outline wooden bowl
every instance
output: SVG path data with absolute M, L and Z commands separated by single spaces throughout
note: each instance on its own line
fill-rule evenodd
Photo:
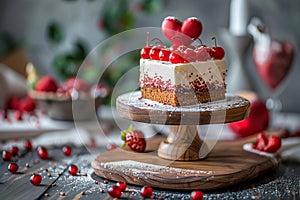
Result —
M 47 115 L 51 118 L 57 120 L 71 121 L 78 120 L 88 120 L 95 116 L 98 108 L 101 105 L 102 99 L 101 97 L 93 98 L 90 96 L 86 96 L 78 98 L 79 99 L 74 100 L 70 97 L 62 96 L 57 96 L 56 93 L 48 93 L 42 92 L 30 91 L 29 96 L 35 100 L 38 108 L 46 112 Z

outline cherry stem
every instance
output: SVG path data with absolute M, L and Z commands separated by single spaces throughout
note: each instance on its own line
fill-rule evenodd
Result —
M 154 38 L 150 41 L 154 42 L 152 41 L 156 41 L 156 44 L 161 44 L 159 45 L 164 46 L 164 43 L 158 38 Z
M 199 40 L 201 46 L 204 46 L 202 40 L 199 38 L 196 39 Z
M 216 37 L 212 37 L 212 40 L 214 40 L 215 44 L 216 47 L 217 45 Z
M 150 33 L 148 31 L 147 33 L 146 42 L 146 46 L 150 45 L 149 44 Z
M 172 39 L 178 39 L 181 44 L 179 45 L 183 45 L 183 44 L 182 40 L 180 36 L 173 36 Z

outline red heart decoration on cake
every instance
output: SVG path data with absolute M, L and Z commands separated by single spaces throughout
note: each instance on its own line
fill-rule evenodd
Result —
M 163 20 L 162 25 L 162 31 L 169 41 L 176 45 L 188 45 L 190 44 L 201 35 L 202 31 L 202 24 L 197 18 L 193 17 L 187 18 L 183 23 L 178 19 L 174 17 L 167 17 Z
M 261 46 L 262 44 L 255 45 L 253 55 L 255 64 L 259 74 L 264 82 L 270 89 L 274 90 L 281 82 L 285 78 L 289 71 L 292 65 L 294 54 L 294 49 L 291 43 L 287 42 L 281 42 L 276 40 L 272 40 L 270 44 L 268 45 Z

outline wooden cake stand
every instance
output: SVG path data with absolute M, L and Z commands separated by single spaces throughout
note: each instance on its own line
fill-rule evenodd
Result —
M 248 114 L 250 102 L 238 96 L 227 96 L 224 100 L 188 106 L 176 107 L 161 104 L 145 99 L 141 99 L 140 91 L 123 94 L 117 98 L 117 110 L 121 117 L 136 121 L 155 124 L 163 124 L 170 125 L 170 131 L 167 138 L 155 138 L 147 141 L 146 153 L 138 153 L 120 148 L 100 154 L 91 164 L 96 174 L 104 178 L 116 181 L 123 181 L 137 185 L 148 185 L 161 188 L 182 190 L 201 189 L 213 189 L 225 187 L 246 180 L 251 179 L 268 170 L 277 166 L 279 161 L 278 157 L 268 157 L 244 151 L 241 147 L 245 141 L 229 142 L 217 142 L 217 144 L 201 140 L 197 131 L 197 125 L 212 124 L 221 124 L 241 120 L 245 118 Z

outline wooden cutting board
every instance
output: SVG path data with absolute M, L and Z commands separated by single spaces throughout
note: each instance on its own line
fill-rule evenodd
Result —
M 205 160 L 193 161 L 172 161 L 163 159 L 157 156 L 157 149 L 162 138 L 157 138 L 147 142 L 147 148 L 145 153 L 137 153 L 119 148 L 111 151 L 108 151 L 98 156 L 92 163 L 95 173 L 101 177 L 111 180 L 118 181 L 124 181 L 131 184 L 143 186 L 148 185 L 153 187 L 177 190 L 212 189 L 224 188 L 236 184 L 250 180 L 272 169 L 277 167 L 280 161 L 280 156 L 270 157 L 262 156 L 252 153 L 244 151 L 241 146 L 249 140 L 234 141 L 226 142 L 227 141 L 218 142 L 213 150 Z

